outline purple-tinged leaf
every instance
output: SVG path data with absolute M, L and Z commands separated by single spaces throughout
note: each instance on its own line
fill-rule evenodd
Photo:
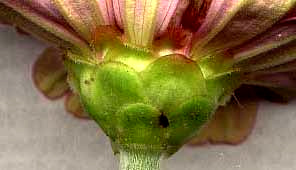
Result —
M 50 99 L 53 99 L 58 98 L 64 95 L 69 89 L 69 87 L 67 81 L 67 73 L 63 64 L 63 62 L 62 57 L 63 53 L 61 50 L 54 48 L 48 48 L 41 54 L 35 63 L 33 69 L 33 74 L 32 74 L 34 82 L 36 86 L 42 93 L 43 94 Z
M 81 104 L 79 96 L 71 92 L 69 92 L 66 97 L 65 101 L 65 105 L 66 111 L 67 111 L 75 116 L 79 118 L 88 119 L 89 119 L 89 115 L 85 112 Z
M 237 100 L 232 99 L 230 103 L 223 107 L 219 108 L 211 120 L 201 131 L 189 144 L 193 145 L 197 145 L 209 143 L 214 144 L 238 144 L 244 141 L 248 137 L 252 130 L 254 126 L 256 120 L 258 103 L 259 102 L 258 98 L 254 94 L 251 88 L 244 88 L 239 90 L 240 92 L 236 93 Z M 243 95 L 239 94 L 243 92 Z
M 66 95 L 65 102 L 65 109 L 70 113 L 80 118 L 89 118 L 87 113 L 84 111 L 82 106 L 80 102 L 79 96 L 75 94 L 69 90 L 69 86 L 67 80 L 67 73 L 63 64 L 62 57 L 63 53 L 61 50 L 54 48 L 48 48 L 41 54 L 37 60 L 34 65 L 33 72 L 33 76 L 34 82 L 36 86 L 41 92 L 45 96 L 50 99 L 56 99 Z

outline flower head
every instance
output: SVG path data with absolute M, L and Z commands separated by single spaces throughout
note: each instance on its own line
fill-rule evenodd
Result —
M 194 135 L 212 116 L 218 107 L 226 105 L 236 89 L 245 84 L 267 87 L 275 91 L 295 91 L 296 19 L 296 0 L 87 0 L 2 0 L 0 4 L 0 17 L 7 22 L 12 22 L 26 31 L 50 42 L 65 51 L 65 63 L 68 73 L 68 80 L 73 90 L 78 94 L 85 109 L 98 123 L 111 139 L 115 151 L 138 150 L 143 146 L 153 152 L 169 155 L 175 152 L 180 146 Z

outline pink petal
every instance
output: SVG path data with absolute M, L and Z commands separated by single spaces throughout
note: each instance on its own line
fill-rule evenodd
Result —
M 95 34 L 95 30 L 101 25 L 105 25 L 106 22 L 104 16 L 103 18 L 102 12 L 100 7 L 104 5 L 106 5 L 104 1 L 88 0 L 54 0 L 54 2 L 60 12 L 64 17 L 77 32 L 89 42 L 93 41 L 93 35 Z
M 159 6 L 157 11 L 156 28 L 156 34 L 162 34 L 166 31 L 168 26 L 170 22 L 172 17 L 176 14 L 176 10 L 179 3 L 180 3 L 179 0 L 159 0 Z
M 196 40 L 193 47 L 194 53 L 201 55 L 208 54 L 212 52 L 218 52 L 224 49 L 232 47 L 243 43 L 261 33 L 265 31 L 269 28 L 286 14 L 290 9 L 296 5 L 296 1 L 292 0 L 249 0 L 245 1 L 231 0 L 223 1 L 217 0 L 213 0 L 207 16 L 205 21 L 202 25 L 200 29 L 196 34 L 195 38 Z
M 181 25 L 182 20 L 184 13 L 188 7 L 188 5 L 190 5 L 189 1 L 185 0 L 179 0 L 179 2 L 176 8 L 176 12 L 175 13 L 172 17 L 171 19 L 171 23 L 169 23 L 173 26 L 171 27 L 180 27 Z
M 7 6 L 11 8 L 26 18 L 30 21 L 38 26 L 42 29 L 47 31 L 64 40 L 70 43 L 75 45 L 77 47 L 83 47 L 87 48 L 86 45 L 83 40 L 76 36 L 66 24 L 60 24 L 64 22 L 63 21 L 58 19 L 59 18 L 57 13 L 51 13 L 51 17 L 49 17 L 49 14 L 46 16 L 41 13 L 37 11 L 41 9 L 36 10 L 35 8 L 38 3 L 42 6 L 40 2 L 37 2 L 33 0 L 29 1 L 9 0 L 3 0 L 2 3 Z M 24 31 L 26 31 L 34 34 L 37 32 L 44 34 L 41 30 L 32 30 L 28 29 Z M 47 2 L 45 3 L 44 1 L 43 6 L 46 7 Z M 51 5 L 50 8 L 52 8 Z M 17 24 L 19 23 L 14 23 Z M 23 25 L 24 26 L 27 24 Z
M 115 13 L 114 15 L 113 3 L 112 0 L 97 0 L 98 5 L 100 9 L 100 11 L 104 20 L 104 25 L 114 25 L 115 21 L 115 15 L 114 17 Z
M 123 29 L 124 21 L 124 1 L 122 0 L 113 0 L 113 4 L 115 19 L 118 26 L 122 29 Z
M 200 50 L 201 51 L 203 50 L 204 46 L 220 32 L 232 18 L 238 10 L 242 7 L 243 1 L 232 0 L 224 1 L 217 0 L 213 0 L 211 3 L 210 7 L 204 22 L 202 24 L 198 31 L 195 33 L 193 43 L 193 53 L 198 54 Z
M 130 43 L 135 45 L 142 46 L 148 46 L 152 43 L 154 35 L 156 14 L 158 6 L 158 0 L 127 0 L 129 1 L 125 1 L 124 12 L 124 27 L 125 33 Z
M 269 74 L 258 74 L 254 73 L 247 76 L 245 82 L 245 84 L 249 84 L 254 85 L 267 87 L 274 88 L 281 88 L 292 89 L 296 90 L 296 73 L 295 71 L 293 72 L 285 72 Z
M 233 66 L 239 69 L 243 72 L 253 72 L 265 69 L 266 70 L 273 67 L 279 66 L 283 64 L 291 62 L 295 60 L 296 60 L 296 40 L 295 40 L 276 48 L 268 51 L 256 56 L 250 58 L 237 63 Z
M 292 41 L 296 40 L 296 18 L 294 21 L 290 17 L 289 21 L 283 22 L 272 27 L 262 34 L 243 44 L 239 47 L 234 47 L 236 48 L 232 49 L 232 53 L 234 54 L 234 58 L 237 62 L 241 62 L 241 61 L 255 56 L 268 51 L 274 48 L 279 48 L 285 44 L 289 43 Z

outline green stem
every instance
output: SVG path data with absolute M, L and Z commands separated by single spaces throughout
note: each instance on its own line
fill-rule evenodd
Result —
M 151 151 L 143 150 L 134 150 L 130 151 L 121 151 L 120 154 L 120 170 L 160 170 L 160 154 L 158 153 L 152 153 Z

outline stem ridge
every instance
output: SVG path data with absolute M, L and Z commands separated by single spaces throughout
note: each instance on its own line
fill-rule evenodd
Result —
M 160 160 L 161 154 L 145 150 L 134 150 L 130 151 L 121 151 L 120 154 L 120 170 L 160 170 Z

